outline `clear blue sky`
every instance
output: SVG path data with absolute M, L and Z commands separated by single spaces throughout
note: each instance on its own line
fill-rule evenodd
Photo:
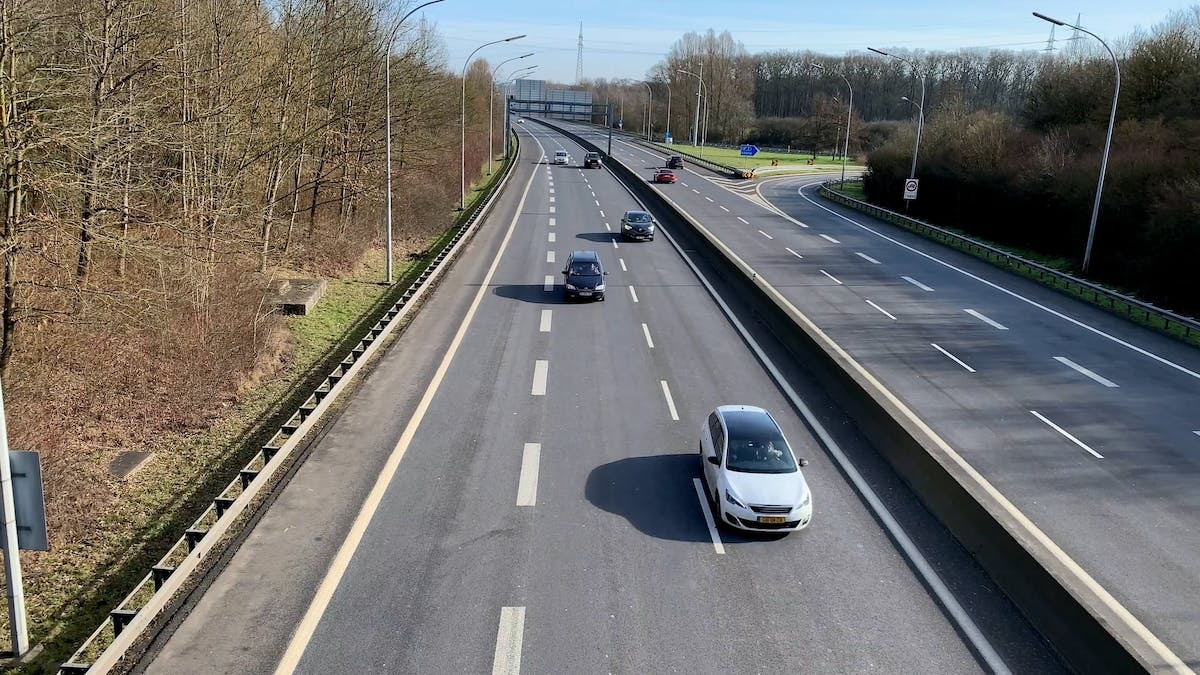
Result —
M 591 0 L 446 0 L 422 11 L 445 41 L 449 68 L 458 71 L 469 52 L 481 43 L 522 33 L 529 35 L 522 40 L 486 48 L 478 54 L 493 63 L 532 51 L 536 55 L 508 66 L 538 64 L 537 78 L 574 82 L 579 24 L 583 22 L 585 47 L 584 68 L 585 77 L 640 78 L 664 55 L 671 44 L 686 31 L 727 30 L 752 53 L 777 49 L 808 49 L 832 55 L 864 50 L 866 46 L 932 50 L 984 47 L 1011 49 L 1040 49 L 1049 35 L 1050 25 L 1031 16 L 1033 10 L 1071 23 L 1082 13 L 1082 25 L 1107 39 L 1120 40 L 1138 27 L 1151 28 L 1175 10 L 1185 9 L 1200 0 L 1054 0 L 974 2 L 967 0 L 861 0 L 821 3 L 792 0 Z M 1069 37 L 1068 31 L 1059 28 L 1058 38 Z

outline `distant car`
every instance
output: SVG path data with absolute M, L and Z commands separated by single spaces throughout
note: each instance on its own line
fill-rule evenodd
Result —
M 559 150 L 554 152 L 553 164 L 560 164 L 565 165 L 569 162 L 569 157 L 568 153 L 564 150 Z
M 708 417 L 701 431 L 699 450 L 707 494 L 711 498 L 716 521 L 743 530 L 774 531 L 796 531 L 809 526 L 813 508 L 811 492 L 800 469 L 808 464 L 806 460 L 796 458 L 778 425 L 765 409 L 745 405 L 727 405 L 716 408 Z
M 656 223 L 650 214 L 644 211 L 632 210 L 624 213 L 621 220 L 621 235 L 626 240 L 645 240 L 652 241 L 654 238 Z
M 665 166 L 670 169 L 683 169 L 683 161 L 682 157 L 678 155 L 674 155 L 669 157 Z
M 523 119 L 525 118 L 519 118 L 515 121 L 520 124 L 523 124 L 525 120 Z
M 585 168 L 602 168 L 602 162 L 600 153 L 596 152 L 587 152 L 584 157 L 583 163 Z
M 571 251 L 568 257 L 564 268 L 562 272 L 565 277 L 564 289 L 566 301 L 582 298 L 592 298 L 604 301 L 606 288 L 604 278 L 607 274 L 598 255 L 595 251 Z
M 657 183 L 675 183 L 677 179 L 675 173 L 669 169 L 657 169 L 652 178 L 652 182 Z

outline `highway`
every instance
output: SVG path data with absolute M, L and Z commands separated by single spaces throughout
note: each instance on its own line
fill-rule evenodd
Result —
M 697 167 L 686 168 L 677 184 L 657 187 L 734 250 L 911 407 L 1007 497 L 1191 667 L 1200 665 L 1200 527 L 1200 489 L 1200 351 L 894 226 L 819 198 L 815 186 L 826 177 L 796 177 L 749 181 L 729 179 Z M 633 169 L 658 165 L 665 155 L 625 141 L 613 141 L 615 156 Z M 600 143 L 603 134 L 577 126 L 575 130 Z
M 703 269 L 662 234 L 650 243 L 622 243 L 614 236 L 622 211 L 639 206 L 608 171 L 578 169 L 583 150 L 553 131 L 526 123 L 516 170 L 492 215 L 402 336 L 396 340 L 233 552 L 154 643 L 137 672 L 282 673 L 519 673 L 1057 672 L 1061 667 L 1031 628 L 796 364 L 774 363 L 782 351 L 732 306 L 727 314 L 711 293 Z M 800 456 L 814 494 L 815 516 L 808 530 L 786 536 L 753 536 L 713 529 L 698 490 L 697 438 L 706 413 L 724 403 L 751 403 L 771 410 Z M 572 249 L 596 249 L 610 272 L 606 302 L 563 304 L 559 270 Z M 749 226 L 779 238 L 787 240 L 780 217 L 757 215 Z M 697 177 L 702 194 L 741 209 L 737 200 Z M 807 420 L 781 385 L 781 378 L 816 412 Z M 569 166 L 549 166 L 545 156 L 562 147 L 573 156 Z M 785 251 L 774 264 L 780 270 L 794 264 Z M 839 453 L 817 438 L 821 431 L 837 444 Z M 819 279 L 809 285 L 816 293 L 831 292 Z

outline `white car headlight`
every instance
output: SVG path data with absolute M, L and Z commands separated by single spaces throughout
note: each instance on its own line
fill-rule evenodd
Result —
M 724 494 L 726 500 L 730 503 L 741 508 L 747 508 L 738 499 L 737 500 L 727 488 Z
M 605 284 L 601 283 L 596 286 L 594 290 L 599 291 L 604 291 L 605 289 Z
M 576 286 L 570 283 L 566 283 L 564 287 L 568 290 L 576 290 Z
M 804 496 L 797 508 L 803 508 L 807 506 L 811 503 L 811 491 L 806 491 Z
M 623 226 L 624 229 L 631 229 L 631 225 L 628 223 L 624 223 Z

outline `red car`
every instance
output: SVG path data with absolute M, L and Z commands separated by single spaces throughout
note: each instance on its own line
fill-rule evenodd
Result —
M 676 183 L 676 175 L 671 169 L 657 169 L 653 177 L 652 182 L 659 183 Z

